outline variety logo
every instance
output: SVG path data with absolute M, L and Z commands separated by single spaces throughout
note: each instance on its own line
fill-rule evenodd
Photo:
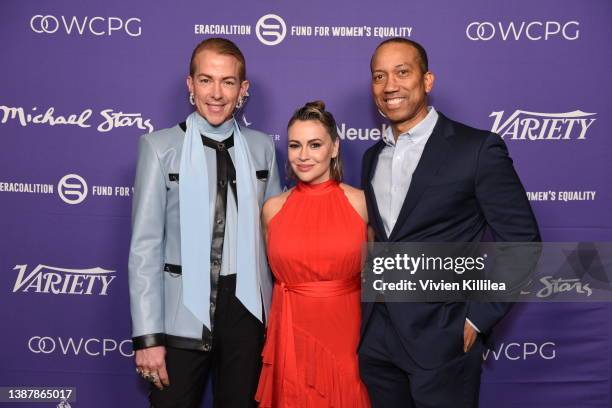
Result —
M 474 41 L 488 41 L 496 39 L 503 41 L 508 41 L 513 40 L 518 41 L 524 38 L 531 41 L 548 40 L 553 38 L 557 38 L 570 41 L 576 40 L 580 37 L 579 21 L 560 22 L 554 21 L 523 21 L 506 23 L 500 22 L 473 22 L 467 25 L 466 30 L 466 35 L 469 40 Z
M 87 269 L 69 269 L 50 266 L 40 264 L 27 273 L 28 265 L 17 265 L 12 269 L 19 271 L 18 275 L 13 288 L 13 293 L 18 292 L 26 293 L 28 292 L 54 294 L 93 295 L 105 296 L 108 294 L 109 286 L 116 277 L 113 270 L 108 270 L 98 267 Z
M 513 140 L 568 140 L 572 139 L 583 140 L 586 138 L 587 131 L 596 120 L 595 113 L 589 113 L 578 110 L 572 112 L 558 113 L 543 113 L 517 110 L 504 118 L 504 111 L 492 112 L 490 116 L 495 118 L 492 128 L 492 132 L 500 134 L 501 137 Z
M 35 354 L 57 354 L 78 356 L 82 354 L 93 357 L 102 357 L 111 356 L 117 353 L 124 357 L 131 357 L 135 354 L 132 349 L 132 341 L 128 339 L 120 341 L 114 339 L 104 338 L 84 338 L 40 336 L 32 336 L 27 343 L 28 349 Z
M 80 17 L 73 16 L 69 17 L 63 15 L 58 17 L 51 15 L 35 15 L 30 20 L 30 26 L 33 31 L 38 34 L 56 34 L 79 35 L 110 36 L 117 32 L 122 32 L 132 37 L 138 37 L 142 35 L 141 19 L 135 17 L 124 19 L 117 17 L 103 17 L 99 16 L 91 17 L 90 16 Z
M 505 359 L 513 361 L 532 359 L 538 359 L 551 360 L 556 358 L 556 344 L 553 342 L 538 343 L 528 342 L 522 343 L 512 342 L 510 343 L 502 343 L 496 344 L 495 348 L 491 350 L 488 349 L 483 352 L 483 358 L 485 361 L 491 358 L 496 361 L 501 359 Z
M 261 17 L 256 24 L 256 34 L 258 39 L 265 45 L 274 46 L 282 42 L 286 35 L 287 29 L 285 22 L 280 16 L 273 14 L 268 14 Z
M 21 126 L 25 127 L 31 124 L 40 124 L 52 126 L 61 125 L 71 125 L 83 128 L 88 128 L 92 126 L 88 122 L 92 115 L 93 109 L 86 109 L 77 114 L 61 115 L 55 114 L 55 107 L 49 107 L 44 113 L 38 112 L 38 107 L 33 107 L 29 113 L 22 107 L 12 107 L 1 105 L 0 110 L 1 115 L 0 120 L 1 124 L 7 123 L 9 119 L 18 121 Z M 104 133 L 120 127 L 131 127 L 135 126 L 140 129 L 150 132 L 154 130 L 150 119 L 144 119 L 140 113 L 125 113 L 121 111 L 117 112 L 112 109 L 104 109 L 99 113 L 103 120 L 97 127 L 98 132 Z
M 86 181 L 80 176 L 76 174 L 67 174 L 59 182 L 57 188 L 60 198 L 66 203 L 72 205 L 79 204 L 84 201 L 88 193 L 88 187 Z

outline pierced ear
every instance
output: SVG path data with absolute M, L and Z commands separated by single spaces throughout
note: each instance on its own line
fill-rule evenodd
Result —
M 187 76 L 186 81 L 187 86 L 190 93 L 193 93 L 193 78 L 191 76 Z
M 250 82 L 247 80 L 245 80 L 241 82 L 240 87 L 240 96 L 242 97 L 246 97 L 250 96 L 248 92 L 249 86 L 250 88 Z

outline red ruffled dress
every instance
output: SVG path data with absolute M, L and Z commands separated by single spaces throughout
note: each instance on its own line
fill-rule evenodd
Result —
M 293 407 L 320 407 L 353 408 L 370 406 L 366 389 L 360 379 L 356 351 L 359 339 L 360 321 L 360 275 L 362 247 L 367 238 L 366 224 L 355 210 L 336 181 L 332 180 L 314 185 L 299 183 L 289 196 L 281 209 L 268 224 L 268 259 L 276 280 L 263 355 L 263 367 L 256 396 L 260 407 L 288 408 Z

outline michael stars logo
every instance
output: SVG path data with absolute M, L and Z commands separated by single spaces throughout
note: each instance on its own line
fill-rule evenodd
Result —
M 584 140 L 588 130 L 595 121 L 594 117 L 597 113 L 589 113 L 578 110 L 572 112 L 558 113 L 545 113 L 517 110 L 504 118 L 504 111 L 492 112 L 490 116 L 495 118 L 491 131 L 499 134 L 503 139 L 536 141 L 541 140 Z
M 549 40 L 555 38 L 571 41 L 579 39 L 580 33 L 578 21 L 561 22 L 553 21 L 523 21 L 521 22 L 473 22 L 466 26 L 466 35 L 469 40 L 474 41 L 488 41 L 497 39 L 503 41 L 517 41 L 524 39 L 531 41 Z
M 113 270 L 108 270 L 98 267 L 87 269 L 71 269 L 61 268 L 40 264 L 27 273 L 28 265 L 23 265 L 17 265 L 12 269 L 19 271 L 16 281 L 13 288 L 13 293 L 17 292 L 26 293 L 32 292 L 36 293 L 57 294 L 88 295 L 94 295 L 107 296 L 110 284 L 116 277 Z
M 140 37 L 142 32 L 141 19 L 133 17 L 126 20 L 118 17 L 103 17 L 99 16 L 91 17 L 88 16 L 82 17 L 71 16 L 73 17 L 61 16 L 57 17 L 52 15 L 34 15 L 30 20 L 30 26 L 33 32 L 40 34 L 61 34 L 83 36 L 83 35 L 104 36 L 111 36 L 115 32 L 123 32 L 129 36 L 134 37 Z
M 274 46 L 282 42 L 286 35 L 287 31 L 286 25 L 284 21 L 280 16 L 273 14 L 268 14 L 261 17 L 256 24 L 256 34 L 258 39 L 265 45 Z
M 76 174 L 67 174 L 59 182 L 57 188 L 60 198 L 66 203 L 72 205 L 79 204 L 84 201 L 88 193 L 88 186 L 85 180 L 80 176 Z

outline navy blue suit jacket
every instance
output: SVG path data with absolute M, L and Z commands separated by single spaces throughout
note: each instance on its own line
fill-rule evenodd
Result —
M 518 242 L 540 241 L 539 230 L 524 189 L 516 173 L 503 140 L 494 133 L 475 129 L 449 119 L 439 113 L 439 118 L 420 159 L 393 231 L 387 237 L 380 215 L 371 181 L 377 165 L 378 157 L 385 144 L 381 140 L 366 151 L 363 158 L 362 187 L 365 192 L 369 218 L 377 242 L 473 242 L 482 240 L 485 229 L 489 226 L 495 241 Z M 509 303 L 394 303 L 390 302 L 385 305 L 404 347 L 415 361 L 424 368 L 438 367 L 463 352 L 463 327 L 467 316 L 486 335 L 511 307 Z M 373 303 L 362 303 L 362 335 L 373 308 Z

